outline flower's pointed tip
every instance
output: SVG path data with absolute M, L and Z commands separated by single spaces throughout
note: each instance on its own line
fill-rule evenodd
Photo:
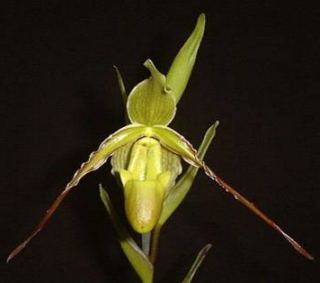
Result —
M 10 254 L 6 260 L 6 264 L 7 264 L 11 261 L 12 257 Z
M 150 59 L 146 59 L 144 63 L 142 64 L 147 68 L 149 67 L 147 66 L 151 63 L 152 65 L 152 60 Z
M 163 77 L 163 76 L 159 70 L 157 69 L 155 65 L 151 59 L 147 59 L 144 63 L 143 65 L 149 70 L 153 78 L 154 77 L 160 79 Z
M 218 120 L 214 122 L 208 130 L 211 131 L 215 131 L 216 130 L 220 123 Z
M 151 69 L 154 69 L 155 67 L 155 66 L 152 60 L 151 59 L 147 59 L 143 64 L 147 69 L 151 71 Z
M 204 247 L 208 250 L 212 248 L 212 244 L 210 243 L 208 244 Z
M 197 21 L 195 29 L 195 33 L 200 35 L 201 39 L 204 33 L 206 21 L 206 18 L 204 13 L 201 13 L 198 18 Z
M 198 18 L 197 23 L 200 24 L 205 25 L 206 18 L 205 13 L 201 13 Z
M 103 189 L 102 184 L 99 184 L 99 194 L 102 199 L 104 198 L 104 187 Z
M 206 255 L 212 247 L 212 245 L 213 244 L 209 243 L 203 247 L 201 251 L 203 254 L 204 255 Z

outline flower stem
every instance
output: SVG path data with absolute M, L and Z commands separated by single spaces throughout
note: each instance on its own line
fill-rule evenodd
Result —
M 154 266 L 157 257 L 159 241 L 161 229 L 161 226 L 159 225 L 157 225 L 154 229 L 152 233 L 151 251 L 150 257 L 150 261 Z
M 142 249 L 145 255 L 148 257 L 150 253 L 150 248 L 151 236 L 151 232 L 144 234 L 142 234 Z

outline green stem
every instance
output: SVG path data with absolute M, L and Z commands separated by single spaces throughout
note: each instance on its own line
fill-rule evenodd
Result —
M 160 234 L 161 230 L 161 226 L 159 225 L 157 225 L 154 229 L 152 233 L 152 241 L 151 246 L 150 261 L 154 266 L 157 258 L 158 249 Z
M 142 249 L 145 255 L 148 257 L 150 253 L 150 248 L 151 236 L 151 232 L 145 234 L 142 234 L 141 239 L 142 237 Z

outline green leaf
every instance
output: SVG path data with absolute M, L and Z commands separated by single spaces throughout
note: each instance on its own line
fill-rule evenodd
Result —
M 173 187 L 165 201 L 163 206 L 163 210 L 160 218 L 158 224 L 159 225 L 163 226 L 167 220 L 182 202 L 189 191 L 193 183 L 199 168 L 192 166 L 190 166 L 186 172 L 179 180 L 177 184 Z M 215 135 L 217 126 L 220 125 L 218 121 L 208 129 L 202 142 L 199 148 L 198 155 L 199 159 L 203 159 L 207 150 L 213 139 Z
M 147 257 L 132 238 L 126 230 L 125 227 L 116 212 L 112 204 L 109 196 L 100 184 L 100 196 L 103 202 L 110 217 L 113 226 L 115 230 L 122 249 L 132 266 L 138 275 L 144 283 L 151 283 L 152 281 L 154 269 L 152 264 L 150 262 Z
M 175 116 L 176 108 L 176 104 L 175 99 L 171 91 L 167 88 L 165 76 L 158 71 L 150 59 L 143 64 L 151 73 L 151 77 L 143 81 L 133 88 L 128 98 L 127 106 L 127 110 L 129 118 L 132 123 L 137 123 L 149 126 L 154 125 L 168 125 Z
M 116 66 L 114 66 L 115 72 L 116 70 L 117 79 L 120 90 L 120 91 L 124 104 L 126 104 L 127 100 L 127 94 L 125 86 L 123 81 L 122 76 L 119 70 Z
M 39 233 L 46 224 L 56 210 L 67 195 L 79 182 L 85 175 L 100 168 L 114 152 L 114 151 L 123 146 L 137 139 L 142 136 L 145 128 L 140 125 L 130 125 L 122 128 L 110 136 L 101 143 L 98 149 L 90 155 L 89 160 L 83 163 L 78 171 L 74 175 L 63 191 L 47 211 L 43 218 L 29 237 L 25 240 L 16 248 L 12 251 L 7 260 L 8 262 L 19 253 L 29 242 L 35 235 Z
M 192 266 L 187 275 L 183 281 L 182 283 L 191 283 L 194 276 L 204 259 L 209 250 L 211 249 L 212 245 L 210 244 L 208 244 L 200 251 Z
M 171 66 L 167 75 L 167 85 L 172 91 L 176 99 L 177 104 L 178 103 L 186 87 L 190 77 L 196 59 L 197 53 L 203 37 L 205 26 L 205 15 L 201 14 L 198 19 L 196 26 L 194 30 L 175 58 Z

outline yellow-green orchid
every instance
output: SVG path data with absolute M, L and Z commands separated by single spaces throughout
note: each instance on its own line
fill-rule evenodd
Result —
M 239 201 L 260 217 L 269 225 L 282 234 L 289 243 L 301 254 L 309 259 L 314 258 L 276 224 L 255 206 L 214 173 L 203 161 L 206 151 L 214 136 L 218 122 L 209 128 L 198 151 L 180 134 L 168 126 L 175 116 L 177 105 L 188 83 L 204 33 L 205 23 L 205 17 L 202 13 L 198 19 L 195 29 L 178 53 L 166 75 L 160 73 L 150 59 L 143 64 L 150 72 L 151 76 L 134 87 L 127 97 L 125 88 L 119 71 L 116 67 L 121 93 L 126 104 L 127 114 L 130 123 L 114 133 L 104 140 L 96 151 L 91 154 L 87 162 L 84 162 L 60 195 L 49 209 L 42 220 L 30 236 L 9 255 L 8 261 L 18 254 L 28 243 L 45 225 L 65 197 L 79 182 L 89 172 L 99 169 L 111 156 L 112 173 L 119 178 L 123 187 L 127 219 L 136 232 L 143 234 L 154 231 L 155 238 L 152 242 L 157 243 L 158 232 L 182 201 L 190 189 L 198 170 L 202 168 L 207 175 L 226 191 L 230 193 Z M 119 237 L 122 248 L 143 282 L 152 282 L 153 271 L 156 249 L 156 244 L 153 245 L 150 257 L 144 254 L 125 230 L 111 203 L 110 199 L 105 190 L 100 187 L 101 197 L 110 215 L 113 224 Z M 183 282 L 191 282 L 194 273 L 210 246 L 207 246 L 200 254 L 191 271 Z M 181 158 L 191 166 L 184 175 L 178 178 L 182 171 Z

